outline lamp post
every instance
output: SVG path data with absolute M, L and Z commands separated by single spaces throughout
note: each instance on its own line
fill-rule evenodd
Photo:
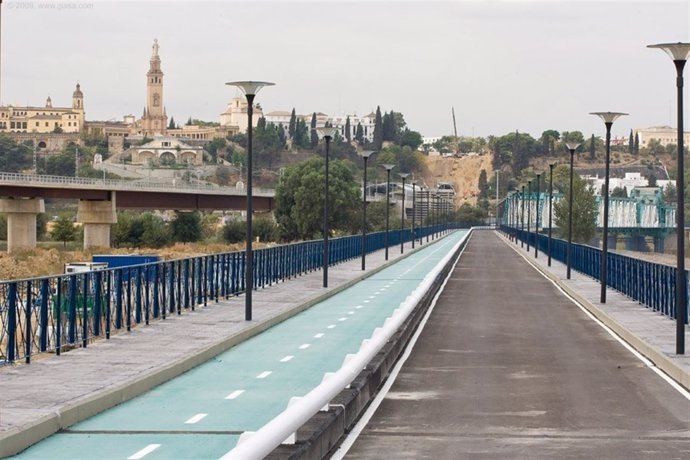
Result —
M 549 164 L 550 175 L 549 194 L 549 212 L 548 245 L 548 266 L 551 266 L 552 250 L 552 223 L 553 201 L 553 172 L 555 165 L 554 163 Z
M 592 112 L 591 115 L 597 115 L 604 121 L 606 129 L 606 146 L 605 169 L 605 179 L 602 191 L 602 195 L 604 199 L 602 248 L 600 266 L 600 281 L 601 285 L 600 300 L 601 303 L 606 303 L 607 271 L 608 241 L 609 209 L 610 152 L 610 146 L 611 128 L 614 121 L 621 116 L 627 115 L 626 113 L 612 112 Z
M 532 182 L 530 179 L 528 182 L 528 191 L 527 196 L 528 200 L 527 213 L 527 221 L 526 238 L 527 252 L 529 253 L 531 248 L 530 245 L 530 236 L 531 214 L 531 196 L 532 190 L 531 188 Z
M 404 249 L 404 240 L 403 235 L 405 215 L 405 180 L 409 175 L 409 173 L 399 173 L 399 175 L 402 179 L 402 205 L 401 216 L 400 239 L 400 250 L 402 255 Z
M 431 189 L 430 191 L 428 186 L 426 192 L 426 227 L 427 225 L 426 234 L 426 241 L 428 244 L 429 240 L 429 233 L 431 233 L 429 228 L 431 223 L 431 220 L 429 220 L 429 216 L 431 216 Z
M 573 172 L 574 158 L 575 150 L 581 145 L 578 143 L 565 143 L 570 153 L 570 165 L 569 206 L 568 229 L 567 261 L 567 267 L 566 278 L 571 279 L 571 264 L 572 236 L 573 204 Z
M 390 199 L 390 179 L 391 171 L 395 165 L 391 164 L 383 164 L 382 166 L 386 171 L 387 175 L 386 192 L 386 229 L 384 238 L 385 250 L 385 260 L 388 261 L 389 237 L 389 221 Z
M 367 230 L 366 231 L 367 222 L 366 218 L 367 198 L 367 163 L 368 159 L 375 151 L 363 151 L 361 154 L 364 161 L 363 184 L 363 198 L 362 221 L 362 246 L 361 263 L 361 267 L 363 271 L 366 269 L 366 256 L 367 240 L 366 236 Z
M 329 244 L 328 238 L 329 236 L 329 151 L 330 143 L 335 135 L 337 128 L 331 127 L 320 127 L 316 129 L 318 137 L 324 139 L 326 143 L 325 158 L 325 186 L 324 195 L 323 218 L 323 247 L 322 251 L 323 269 L 323 288 L 328 287 Z
M 521 221 L 520 230 L 521 234 L 524 230 L 525 224 L 525 187 L 523 184 L 521 190 Z M 521 248 L 524 248 L 524 240 L 522 237 L 522 233 L 520 239 Z
M 496 180 L 496 228 L 499 228 L 499 224 L 498 220 L 499 214 L 499 178 L 500 170 L 495 170 Z
M 538 258 L 538 248 L 539 226 L 539 218 L 540 196 L 540 178 L 541 174 L 536 174 L 536 196 L 535 219 L 535 243 L 534 241 L 535 258 Z
M 412 218 L 412 249 L 416 248 L 415 247 L 415 231 L 416 209 L 416 195 L 415 191 L 416 187 L 416 181 L 412 180 L 411 183 L 413 190 L 413 195 L 412 199 L 413 203 L 412 209 L 413 207 Z
M 678 130 L 677 177 L 676 182 L 677 204 L 676 216 L 677 238 L 676 290 L 676 354 L 685 354 L 685 321 L 687 317 L 687 302 L 685 260 L 684 185 L 684 140 L 683 117 L 683 70 L 690 53 L 690 43 L 679 43 L 648 45 L 649 48 L 657 48 L 662 50 L 670 56 L 674 63 L 677 75 L 676 83 L 677 87 L 677 110 Z
M 226 85 L 234 86 L 241 90 L 244 94 L 247 102 L 247 167 L 246 190 L 247 194 L 246 237 L 245 262 L 245 320 L 249 322 L 252 318 L 252 294 L 254 282 L 253 277 L 252 227 L 253 208 L 252 189 L 252 132 L 253 102 L 256 95 L 264 86 L 273 86 L 275 83 L 254 81 L 235 81 L 226 83 Z

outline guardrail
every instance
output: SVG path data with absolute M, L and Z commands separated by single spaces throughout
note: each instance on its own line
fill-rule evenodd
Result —
M 204 191 L 234 195 L 246 195 L 246 190 L 239 190 L 234 187 L 225 187 L 214 184 L 194 184 L 181 181 L 170 182 L 142 181 L 135 181 L 72 177 L 66 176 L 36 175 L 0 172 L 0 184 L 24 185 L 44 187 L 57 186 L 91 187 L 96 189 L 119 190 L 157 190 L 168 191 L 172 189 L 176 191 L 191 191 L 195 192 Z M 276 190 L 254 187 L 252 195 L 261 196 L 274 196 Z
M 676 281 L 676 267 L 660 264 L 609 252 L 607 263 L 607 286 L 612 288 L 653 310 L 675 319 L 676 315 L 675 295 Z M 602 250 L 588 245 L 572 243 L 571 269 L 579 272 L 598 280 L 600 279 L 601 257 Z M 566 263 L 568 241 L 552 238 L 551 247 L 552 258 L 561 262 Z M 503 225 L 500 229 L 507 234 L 534 247 L 535 241 L 535 234 Z M 548 237 L 540 234 L 537 241 L 539 250 L 546 254 L 548 250 Z M 689 290 L 686 282 L 685 290 Z M 685 317 L 686 325 L 689 319 Z
M 109 339 L 112 334 L 174 315 L 178 315 L 245 292 L 245 252 L 239 251 L 155 263 L 73 274 L 0 282 L 0 365 L 22 360 L 29 364 L 33 355 L 45 352 L 61 353 L 76 347 L 87 347 L 92 341 L 102 338 Z M 260 249 L 253 250 L 254 290 L 322 268 L 322 239 Z M 329 256 L 331 266 L 362 255 L 361 234 L 329 239 Z M 457 226 L 452 223 L 415 229 L 415 238 L 442 233 Z M 403 231 L 397 230 L 390 231 L 388 236 L 389 248 L 399 245 L 402 239 L 407 242 L 412 240 L 412 231 L 408 228 Z M 385 232 L 367 234 L 367 253 L 384 248 Z

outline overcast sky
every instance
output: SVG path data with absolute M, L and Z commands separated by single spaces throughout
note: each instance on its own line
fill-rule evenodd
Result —
M 215 122 L 236 91 L 223 83 L 235 80 L 263 80 L 277 83 L 256 96 L 265 111 L 296 109 L 297 113 L 365 114 L 379 107 L 403 113 L 410 128 L 428 136 L 452 134 L 451 106 L 455 108 L 458 135 L 502 135 L 517 129 L 537 137 L 546 129 L 581 130 L 586 135 L 604 135 L 603 122 L 587 113 L 594 111 L 619 111 L 631 113 L 614 124 L 613 135 L 627 135 L 630 129 L 675 123 L 675 71 L 670 59 L 659 50 L 646 49 L 647 44 L 690 40 L 690 1 L 490 1 L 406 1 L 372 2 L 328 1 L 297 2 L 90 1 L 6 0 L 1 7 L 1 104 L 42 105 L 50 95 L 55 106 L 70 105 L 75 82 L 81 83 L 88 120 L 120 119 L 125 114 L 141 115 L 145 102 L 145 84 L 153 40 L 159 39 L 167 114 L 182 123 L 190 116 Z M 690 83 L 690 64 L 684 73 Z

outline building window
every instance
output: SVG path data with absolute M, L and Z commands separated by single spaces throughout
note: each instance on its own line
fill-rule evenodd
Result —
M 11 129 L 15 129 L 15 122 L 13 121 L 10 122 L 10 127 Z

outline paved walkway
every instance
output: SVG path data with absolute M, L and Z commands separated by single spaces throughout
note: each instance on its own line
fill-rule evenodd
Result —
M 362 273 L 360 258 L 329 267 L 329 289 L 322 288 L 322 271 L 318 270 L 253 293 L 253 322 L 244 322 L 244 296 L 237 297 L 185 314 L 154 322 L 149 326 L 140 325 L 130 332 L 115 335 L 109 340 L 100 340 L 83 349 L 76 349 L 58 356 L 48 355 L 33 360 L 32 364 L 0 368 L 0 457 L 12 454 L 57 431 L 145 392 L 211 358 L 254 335 L 357 283 L 387 265 L 382 250 L 367 256 L 367 271 Z M 399 247 L 390 247 L 388 265 L 401 257 Z M 406 244 L 404 258 L 412 253 L 410 244 Z
M 690 459 L 690 397 L 669 384 L 615 340 L 526 261 L 533 262 L 534 254 L 502 240 L 493 231 L 474 232 L 417 341 L 386 396 L 345 457 L 349 459 L 406 458 L 456 459 L 461 458 L 643 458 Z M 676 323 L 660 315 L 650 313 L 619 295 L 609 291 L 609 304 L 602 308 L 607 322 L 615 317 L 639 345 L 662 357 L 663 365 L 688 377 L 689 358 L 677 358 L 668 354 Z M 541 266 L 547 259 L 540 253 L 536 264 L 580 298 L 590 310 L 595 307 L 588 299 L 599 292 L 597 281 L 573 273 L 573 280 L 564 281 L 565 267 L 554 262 L 550 272 Z M 342 458 L 342 450 L 333 458 Z

